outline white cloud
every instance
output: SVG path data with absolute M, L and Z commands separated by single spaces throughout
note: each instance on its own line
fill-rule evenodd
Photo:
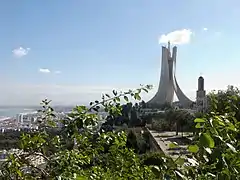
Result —
M 12 51 L 12 52 L 15 57 L 20 58 L 27 55 L 30 50 L 30 48 L 26 48 L 20 47 L 15 49 Z
M 62 72 L 58 70 L 54 71 L 49 70 L 51 69 L 45 68 L 41 68 L 40 67 L 39 72 L 44 73 L 48 73 L 61 74 Z
M 186 44 L 190 42 L 191 38 L 191 37 L 193 34 L 193 32 L 189 29 L 181 29 L 183 30 L 178 30 L 171 32 L 170 33 L 161 35 L 160 40 L 159 38 L 159 43 L 168 43 L 169 41 L 173 44 Z
M 51 71 L 49 69 L 45 68 L 41 68 L 40 67 L 39 72 L 44 73 L 50 73 Z
M 206 28 L 203 28 L 203 31 L 208 31 L 208 28 L 204 27 Z
M 62 72 L 58 70 L 53 72 L 56 74 L 61 74 Z

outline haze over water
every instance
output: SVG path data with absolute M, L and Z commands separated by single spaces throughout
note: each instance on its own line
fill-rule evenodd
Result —
M 0 118 L 5 117 L 14 117 L 18 114 L 20 113 L 29 112 L 35 111 L 37 109 L 32 108 L 16 107 L 0 107 Z

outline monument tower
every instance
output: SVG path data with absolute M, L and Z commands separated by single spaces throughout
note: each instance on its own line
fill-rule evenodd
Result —
M 158 90 L 154 97 L 147 103 L 151 105 L 156 104 L 160 105 L 165 103 L 172 104 L 174 95 L 174 91 L 175 92 L 177 97 L 179 100 L 179 102 L 183 108 L 189 108 L 192 104 L 193 102 L 183 93 L 178 84 L 176 78 L 176 64 L 177 48 L 175 45 L 172 50 L 172 54 L 171 55 L 170 42 L 168 42 L 168 47 L 162 46 L 162 54 L 161 67 L 160 80 Z
M 206 91 L 204 89 L 204 79 L 201 75 L 198 79 L 198 89 L 196 95 L 197 111 L 200 112 L 204 112 L 207 107 L 207 102 Z

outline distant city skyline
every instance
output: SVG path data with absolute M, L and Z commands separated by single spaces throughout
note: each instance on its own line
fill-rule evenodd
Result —
M 205 79 L 205 87 L 208 92 L 214 89 L 226 89 L 227 85 L 240 86 L 239 80 L 240 72 L 238 71 L 240 55 L 238 44 L 240 26 L 237 22 L 240 15 L 240 2 L 236 0 L 225 1 L 213 0 L 194 1 L 186 0 L 172 2 L 160 0 L 143 1 L 145 0 L 119 1 L 106 0 L 102 1 L 73 0 L 69 1 L 33 1 L 29 0 L 21 1 L 6 0 L 1 2 L 0 9 L 1 13 L 0 20 L 1 24 L 0 33 L 0 80 L 1 84 L 0 93 L 0 105 L 37 105 L 45 98 L 51 99 L 53 104 L 64 105 L 87 104 L 90 100 L 101 99 L 101 93 L 110 92 L 114 89 L 123 90 L 138 88 L 140 84 L 151 84 L 155 88 L 148 94 L 143 94 L 143 98 L 146 102 L 156 93 L 159 79 L 161 54 L 161 46 L 166 44 L 169 40 L 178 47 L 177 66 L 176 74 L 180 86 L 183 91 L 190 99 L 195 100 L 197 87 L 197 79 L 201 74 Z

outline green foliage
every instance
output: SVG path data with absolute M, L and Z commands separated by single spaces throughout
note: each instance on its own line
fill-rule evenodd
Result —
M 176 130 L 176 134 L 178 134 L 179 131 L 191 132 L 193 131 L 194 123 L 193 125 L 194 115 L 185 110 L 177 110 L 173 108 L 170 108 L 166 110 L 163 117 L 162 117 L 161 121 L 153 121 L 153 127 L 155 130 L 162 131 L 169 131 Z
M 141 129 L 140 128 L 140 132 L 139 129 L 132 128 L 134 129 L 130 129 L 127 136 L 127 147 L 133 149 L 135 153 L 140 154 L 142 154 L 148 152 L 150 150 L 149 143 L 149 134 L 148 134 Z
M 165 153 L 159 152 L 150 152 L 152 153 L 147 153 L 141 156 L 141 160 L 143 165 L 156 165 L 160 166 L 163 165 L 166 159 L 164 158 L 166 158 L 164 154 Z M 169 161 L 172 161 L 172 159 L 169 159 Z
M 143 166 L 150 166 L 152 170 L 152 171 L 158 179 L 164 179 L 168 177 L 176 178 L 177 177 L 175 173 L 175 172 L 177 169 L 177 165 L 173 160 L 172 158 L 166 156 L 164 153 L 160 152 L 154 153 L 154 152 L 152 153 L 148 153 L 141 156 L 141 162 Z
M 143 179 L 144 177 L 144 173 L 148 173 L 149 169 L 146 167 L 140 167 L 140 162 L 134 152 L 126 147 L 126 134 L 122 132 L 117 133 L 109 132 L 98 136 L 94 144 L 91 144 L 88 139 L 92 139 L 91 135 L 87 135 L 85 134 L 84 138 L 82 135 L 78 135 L 77 140 L 78 148 L 75 148 L 70 151 L 66 150 L 60 151 L 56 159 L 50 161 L 49 167 L 52 171 L 51 177 L 74 177 L 74 173 L 75 174 L 82 177 L 86 177 L 89 179 L 111 179 L 115 178 L 124 179 L 128 178 L 135 179 L 139 176 Z M 91 145 L 91 147 L 88 146 Z
M 188 148 L 189 152 L 196 153 L 199 151 L 199 147 L 196 145 L 189 145 Z
M 192 157 L 198 162 L 199 166 L 195 169 L 201 178 L 202 177 L 212 179 L 240 179 L 240 154 L 239 150 L 240 144 L 238 140 L 240 132 L 240 124 L 234 116 L 239 110 L 231 104 L 233 98 L 228 96 L 229 92 L 227 91 L 224 97 L 230 97 L 227 99 L 223 99 L 227 102 L 222 102 L 218 105 L 219 101 L 215 101 L 216 104 L 210 104 L 216 108 L 222 108 L 217 112 L 215 111 L 205 115 L 205 118 L 199 118 L 195 119 L 196 127 L 200 131 L 195 137 L 195 145 L 189 146 L 189 150 L 194 153 Z M 231 106 L 231 112 L 227 107 Z M 221 91 L 221 97 L 223 95 Z
M 114 118 L 120 115 L 122 108 L 120 105 L 121 98 L 128 100 L 127 96 L 131 96 L 137 100 L 141 100 L 139 94 L 141 90 L 148 91 L 152 86 L 143 86 L 135 91 L 121 92 L 113 91 L 113 95 L 102 95 L 102 101 L 90 102 L 91 107 L 80 106 L 76 106 L 68 116 L 61 122 L 65 125 L 63 129 L 57 136 L 52 136 L 48 130 L 53 129 L 56 125 L 54 119 L 55 115 L 54 111 L 50 106 L 50 101 L 44 100 L 42 103 L 41 117 L 38 122 L 40 127 L 39 131 L 32 133 L 23 133 L 20 138 L 20 152 L 16 152 L 11 154 L 6 162 L 2 166 L 1 174 L 4 179 L 52 179 L 56 178 L 67 179 L 146 179 L 146 177 L 154 177 L 150 167 L 146 166 L 141 166 L 140 160 L 133 150 L 126 146 L 127 138 L 126 133 L 122 132 L 94 132 L 94 128 L 98 122 L 97 113 L 101 107 L 110 115 L 108 116 Z M 36 159 L 42 161 L 36 163 Z
M 223 91 L 224 90 L 220 90 L 216 92 L 215 91 L 211 92 L 208 96 L 209 106 L 209 112 L 214 112 L 217 114 L 232 113 L 234 112 L 233 116 L 239 121 L 240 121 L 240 110 L 239 112 L 240 104 L 240 93 L 239 89 L 232 86 L 228 86 L 227 90 Z
M 141 145 L 145 137 L 144 133 L 139 136 L 133 133 L 130 135 L 122 131 L 95 132 L 94 128 L 98 121 L 97 112 L 102 109 L 109 113 L 109 117 L 114 118 L 122 115 L 122 107 L 120 104 L 121 98 L 129 102 L 129 95 L 137 100 L 141 100 L 140 91 L 147 91 L 152 87 L 146 86 L 135 91 L 121 92 L 113 91 L 111 95 L 103 95 L 102 100 L 89 103 L 92 107 L 77 106 L 67 118 L 63 120 L 65 126 L 59 133 L 54 135 L 50 133 L 49 129 L 53 129 L 56 124 L 54 120 L 55 115 L 47 100 L 43 101 L 42 117 L 39 122 L 40 126 L 40 130 L 36 132 L 26 133 L 22 133 L 19 143 L 21 152 L 10 153 L 7 161 L 2 164 L 1 171 L 1 179 L 107 179 L 147 179 L 151 180 L 156 179 L 194 179 L 209 180 L 213 179 L 228 180 L 235 180 L 240 179 L 240 122 L 238 118 L 239 110 L 239 101 L 237 92 L 234 88 L 230 88 L 227 92 L 222 92 L 218 95 L 212 94 L 208 97 L 212 98 L 211 105 L 211 112 L 195 119 L 185 111 L 176 111 L 169 109 L 166 117 L 169 121 L 171 125 L 176 124 L 180 127 L 190 123 L 196 132 L 192 142 L 188 147 L 189 155 L 180 155 L 176 158 L 172 158 L 163 153 L 147 153 L 139 156 L 140 151 L 136 151 Z M 170 148 L 175 148 L 179 146 L 173 143 Z M 41 159 L 41 163 L 36 161 Z M 131 146 L 128 144 L 131 140 Z
M 158 131 L 170 131 L 172 128 L 171 124 L 164 119 L 162 118 L 163 119 L 158 118 L 154 118 L 152 121 L 152 129 Z

